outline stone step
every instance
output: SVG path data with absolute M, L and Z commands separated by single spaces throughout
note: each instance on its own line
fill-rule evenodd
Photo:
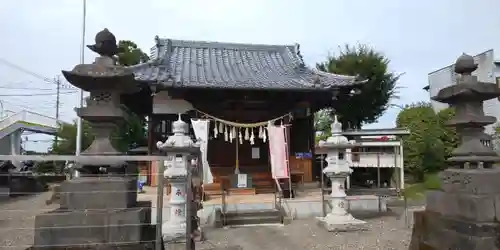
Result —
M 256 193 L 256 192 L 255 188 L 230 188 L 228 191 L 228 195 L 255 195 Z
M 260 211 L 247 211 L 231 212 L 227 212 L 225 215 L 226 226 L 235 226 L 247 225 L 270 224 L 282 224 L 282 217 L 280 211 L 276 210 L 262 210 Z
M 220 195 L 222 194 L 222 190 L 205 190 L 204 192 L 205 194 L 210 196 L 215 195 Z
M 259 194 L 271 194 L 275 192 L 275 189 L 272 187 L 268 188 L 270 187 L 267 187 L 263 188 L 256 188 L 256 193 Z

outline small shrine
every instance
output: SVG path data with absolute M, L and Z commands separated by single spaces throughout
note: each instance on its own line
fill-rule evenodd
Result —
M 315 147 L 313 116 L 314 112 L 327 106 L 347 104 L 335 103 L 335 96 L 352 92 L 363 83 L 352 76 L 337 75 L 318 71 L 307 67 L 302 57 L 299 45 L 265 45 L 161 39 L 157 37 L 153 46 L 150 61 L 139 65 L 128 67 L 129 72 L 134 74 L 137 85 L 142 87 L 139 91 L 122 95 L 122 103 L 135 112 L 148 117 L 149 154 L 158 153 L 155 142 L 164 141 L 172 134 L 172 123 L 178 119 L 178 114 L 182 114 L 181 119 L 189 125 L 189 134 L 192 138 L 200 141 L 204 174 L 203 187 L 207 197 L 220 195 L 221 189 L 240 194 L 274 193 L 277 176 L 271 165 L 271 155 L 279 158 L 281 173 L 279 178 L 287 178 L 294 182 L 301 183 L 313 181 L 312 165 Z M 277 140 L 283 141 L 286 148 L 278 149 L 280 154 L 270 153 L 270 136 L 268 128 L 269 125 L 279 127 Z M 151 168 L 156 169 L 154 163 Z

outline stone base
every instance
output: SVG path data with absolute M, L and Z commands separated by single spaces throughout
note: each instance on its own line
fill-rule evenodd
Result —
M 28 250 L 140 250 L 156 250 L 154 242 L 144 242 L 143 243 L 139 243 L 117 244 L 111 244 L 89 245 L 78 245 L 66 246 L 50 247 L 52 246 L 44 247 L 35 247 L 35 246 L 25 249 Z M 161 250 L 163 249 L 158 249 Z
M 128 177 L 82 177 L 69 180 L 60 184 L 60 201 L 61 207 L 70 210 L 99 209 L 122 209 L 135 207 L 137 199 L 137 183 L 136 179 Z
M 411 250 L 440 250 L 444 249 L 463 250 L 500 250 L 497 241 L 497 237 L 499 231 L 499 223 L 489 223 L 473 222 L 469 220 L 448 217 L 431 211 L 416 211 L 414 214 L 414 225 L 412 239 L 410 247 Z
M 186 232 L 186 224 L 185 222 L 180 224 L 173 224 L 168 221 L 162 225 L 162 231 L 164 243 L 165 242 L 175 241 L 180 242 L 185 242 Z
M 500 193 L 500 182 L 498 181 L 500 178 L 500 168 L 484 169 L 476 170 L 478 169 L 455 169 L 451 168 L 443 171 L 439 174 L 441 181 L 441 189 L 448 193 L 461 193 L 477 195 L 492 195 Z
M 143 237 L 143 229 L 149 225 L 148 220 L 150 220 L 150 208 L 130 208 L 122 210 L 94 211 L 70 211 L 59 209 L 51 212 L 38 215 L 35 219 L 35 231 L 34 246 L 56 246 L 112 243 L 123 243 L 140 242 Z
M 344 232 L 355 231 L 366 230 L 366 227 L 364 227 L 365 221 L 355 219 L 352 215 L 348 214 L 344 215 L 339 215 L 329 214 L 325 217 L 318 217 L 317 220 L 319 226 L 323 228 L 329 232 Z

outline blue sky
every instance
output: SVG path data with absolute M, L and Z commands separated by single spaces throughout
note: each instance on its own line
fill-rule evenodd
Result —
M 497 49 L 500 42 L 500 14 L 500 1 L 490 0 L 428 0 L 412 1 L 390 0 L 257 0 L 251 1 L 227 0 L 87 0 L 87 29 L 86 44 L 93 44 L 94 34 L 106 27 L 120 39 L 133 40 L 146 51 L 152 46 L 156 35 L 167 38 L 251 43 L 282 44 L 300 43 L 305 60 L 311 66 L 337 51 L 338 45 L 361 43 L 370 45 L 384 53 L 391 61 L 391 70 L 404 74 L 399 83 L 401 99 L 393 102 L 400 105 L 422 100 L 428 100 L 429 96 L 422 88 L 427 84 L 427 73 L 450 64 L 463 52 L 475 54 L 491 48 Z M 70 69 L 80 61 L 82 14 L 82 0 L 52 0 L 48 1 L 19 0 L 15 1 L 3 1 L 0 7 L 0 57 L 45 77 L 51 78 L 60 75 L 60 69 Z M 56 86 L 0 63 L 0 86 L 49 89 Z M 34 111 L 54 116 L 55 96 L 1 97 L 7 109 L 29 108 Z M 62 99 L 62 118 L 68 121 L 75 117 L 73 109 L 78 103 L 78 94 L 65 94 Z M 387 111 L 377 124 L 368 125 L 367 128 L 392 127 L 399 109 L 394 108 Z M 51 90 L 18 90 L 0 89 L 5 94 L 22 94 L 55 93 Z M 92 61 L 95 55 L 87 50 L 85 55 L 87 63 Z M 28 146 L 39 148 L 43 143 L 33 143 Z

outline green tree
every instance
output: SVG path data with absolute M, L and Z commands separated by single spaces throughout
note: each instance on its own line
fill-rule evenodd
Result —
M 445 121 L 440 119 L 435 113 L 429 103 L 422 102 L 406 106 L 398 115 L 396 123 L 398 127 L 407 128 L 411 133 L 403 140 L 404 154 L 404 162 L 406 171 L 413 176 L 416 181 L 423 181 L 426 173 L 434 173 L 445 168 L 445 156 L 446 156 L 444 139 L 447 130 L 442 125 Z
M 117 150 L 124 151 L 129 149 L 146 143 L 145 119 L 130 111 L 125 108 L 124 109 L 127 115 L 124 125 L 116 127 L 111 136 L 112 143 Z M 76 121 L 72 124 L 64 124 L 59 127 L 58 132 L 59 139 L 57 145 L 54 140 L 51 152 L 57 154 L 75 154 L 76 145 L 77 125 L 76 127 Z M 125 66 L 129 66 L 145 62 L 150 59 L 134 42 L 127 40 L 117 42 L 121 52 L 117 56 L 117 61 L 119 65 Z M 91 126 L 88 122 L 82 120 L 82 149 L 85 149 L 90 146 L 94 138 L 92 133 Z
M 59 139 L 57 143 L 53 142 L 51 153 L 56 154 L 64 154 L 68 155 L 75 154 L 76 146 L 77 126 L 77 122 L 75 119 L 72 124 L 61 124 L 59 127 L 57 132 Z M 94 138 L 93 133 L 92 135 L 90 124 L 86 121 L 82 120 L 82 139 L 81 143 L 82 149 L 88 148 L 92 142 Z
M 437 113 L 437 117 L 440 125 L 443 130 L 443 133 L 441 139 L 444 145 L 444 150 L 445 156 L 446 158 L 450 157 L 453 150 L 458 146 L 460 138 L 455 128 L 454 128 L 447 126 L 447 122 L 452 119 L 455 115 L 455 110 L 452 108 L 448 108 L 442 110 Z
M 122 51 L 116 56 L 118 56 L 118 60 L 117 61 L 119 65 L 126 66 L 130 66 L 146 62 L 149 60 L 149 56 L 145 53 L 139 48 L 138 48 L 137 44 L 129 40 L 120 40 L 118 43 L 119 50 Z
M 331 134 L 330 127 L 333 121 L 332 117 L 331 116 L 332 111 L 329 109 L 324 109 L 319 111 L 314 114 L 314 125 L 315 131 L 317 131 L 321 133 L 320 135 L 315 135 L 315 139 L 316 145 L 320 140 L 324 140 L 328 138 Z
M 360 129 L 364 123 L 373 123 L 380 117 L 389 106 L 390 99 L 397 98 L 397 82 L 400 76 L 389 71 L 389 59 L 379 52 L 368 46 L 364 45 L 351 46 L 346 45 L 337 56 L 329 56 L 325 62 L 319 63 L 316 66 L 319 70 L 331 73 L 357 76 L 368 81 L 360 87 L 358 94 L 352 94 L 350 90 L 341 90 L 336 100 L 332 102 L 332 107 L 335 107 L 335 111 L 343 125 L 353 129 Z

